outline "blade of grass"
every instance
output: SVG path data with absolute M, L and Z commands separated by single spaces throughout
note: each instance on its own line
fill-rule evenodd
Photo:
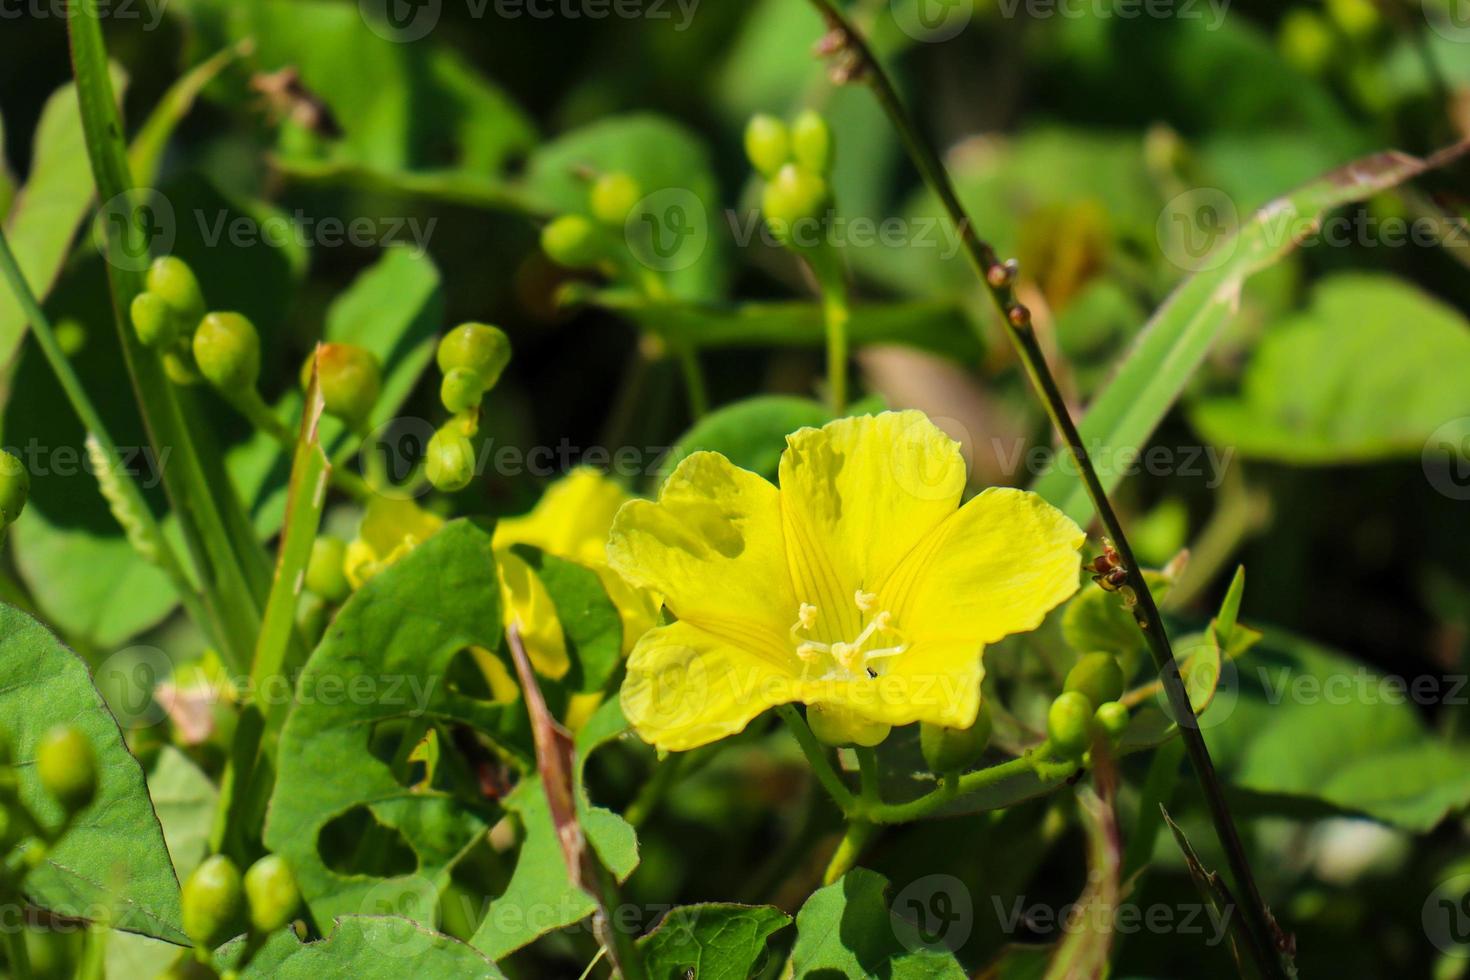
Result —
M 211 441 L 196 439 L 189 422 L 200 414 L 186 409 L 187 395 L 169 382 L 155 353 L 143 347 L 126 322 L 131 303 L 142 287 L 142 275 L 118 257 L 145 254 L 150 245 L 131 220 L 106 223 L 109 280 L 116 324 L 135 395 L 154 451 L 169 450 L 171 465 L 162 471 L 164 490 L 182 526 L 201 581 L 204 602 L 216 622 L 222 656 L 232 669 L 245 670 L 259 630 L 261 609 L 269 579 L 269 567 L 262 545 L 255 538 Z M 123 138 L 123 130 L 107 70 L 107 58 L 96 0 L 82 0 L 68 7 L 68 27 L 83 128 L 99 201 L 135 203 Z M 123 212 L 131 218 L 135 210 L 130 206 Z

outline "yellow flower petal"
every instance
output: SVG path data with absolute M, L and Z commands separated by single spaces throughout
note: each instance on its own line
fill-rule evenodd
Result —
M 501 551 L 496 555 L 501 591 L 503 619 L 506 626 L 518 624 L 528 656 L 536 673 L 553 680 L 562 678 L 571 667 L 564 638 L 551 597 L 530 566 L 511 551 Z
M 621 693 L 622 711 L 642 739 L 665 751 L 685 751 L 737 733 L 764 710 L 790 699 L 794 678 L 767 661 L 689 623 L 680 622 L 648 632 L 640 640 L 631 655 Z
M 918 411 L 906 411 L 837 420 L 819 429 L 803 429 L 789 436 L 780 466 L 781 499 L 794 583 L 800 600 L 818 606 L 831 637 L 855 634 L 861 625 L 851 598 L 857 590 L 871 591 L 924 536 L 954 512 L 965 486 L 965 466 L 957 444 Z
M 911 640 L 921 644 L 930 639 L 961 639 L 977 646 L 1038 627 L 1048 612 L 1077 592 L 1084 532 L 1071 520 L 1036 494 L 1007 488 L 992 488 L 978 495 L 922 540 L 879 588 L 879 605 L 891 611 Z
M 533 509 L 526 515 L 501 519 L 497 524 L 493 539 L 493 548 L 502 550 L 516 544 L 528 544 L 555 556 L 593 566 L 604 564 L 606 539 L 615 515 L 629 496 L 620 485 L 592 467 L 578 467 L 549 487 Z
M 659 594 L 678 618 L 757 652 L 779 665 L 796 661 L 787 634 L 797 607 L 788 573 L 780 521 L 780 498 L 777 489 L 759 476 L 738 468 L 717 453 L 697 452 L 682 461 L 666 482 L 657 503 L 635 500 L 624 505 L 616 517 L 608 544 L 609 565 L 630 582 Z

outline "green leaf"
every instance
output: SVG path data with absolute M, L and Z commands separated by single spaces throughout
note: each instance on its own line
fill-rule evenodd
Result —
M 666 301 L 657 303 L 624 291 L 600 290 L 585 296 L 588 302 L 628 318 L 641 327 L 679 343 L 712 350 L 733 347 L 821 347 L 825 342 L 825 326 L 819 305 L 805 302 L 747 302 L 735 304 Z M 969 364 L 981 358 L 984 348 L 959 304 L 953 301 L 916 300 L 901 302 L 860 304 L 853 308 L 848 326 L 850 340 L 855 345 L 888 343 L 901 344 L 926 350 Z
M 1461 380 L 1470 375 L 1470 322 L 1456 310 L 1433 299 L 1406 282 L 1387 275 L 1338 274 L 1319 282 L 1308 310 L 1268 329 L 1248 366 L 1238 395 L 1205 399 L 1193 405 L 1191 420 L 1203 435 L 1216 444 L 1236 447 L 1243 455 L 1296 464 L 1332 464 L 1420 456 L 1428 439 L 1440 426 L 1470 414 L 1470 401 Z
M 1094 652 L 1110 652 L 1118 658 L 1126 679 L 1131 680 L 1142 664 L 1148 662 L 1149 651 L 1145 637 L 1120 594 L 1087 585 L 1071 600 L 1063 612 L 1062 621 L 1063 636 L 1068 644 L 1079 656 Z M 1173 582 L 1157 571 L 1144 570 L 1145 579 L 1157 602 L 1162 602 Z
M 178 880 L 185 880 L 206 855 L 219 795 L 214 785 L 198 766 L 175 747 L 164 745 L 148 773 L 147 786 Z
M 401 784 L 388 764 L 369 751 L 376 727 L 384 722 L 463 724 L 484 732 L 519 759 L 529 758 L 521 706 L 496 704 L 466 696 L 444 679 L 451 660 L 469 646 L 497 649 L 502 630 L 491 530 L 476 523 L 456 520 L 358 590 L 339 613 L 297 681 L 295 702 L 279 741 L 277 780 L 265 829 L 266 846 L 290 860 L 316 921 L 364 911 L 369 899 L 397 908 L 445 885 L 453 859 L 487 829 L 493 817 L 489 803 L 476 804 L 439 789 L 416 790 Z M 363 805 L 378 823 L 397 832 L 413 854 L 414 874 L 384 878 L 335 871 L 324 861 L 319 840 L 328 823 Z
M 889 881 L 877 873 L 859 868 L 846 873 L 840 880 L 813 893 L 797 914 L 797 939 L 791 955 L 794 977 L 824 980 L 831 970 L 844 977 L 867 977 L 882 976 L 920 980 L 961 980 L 967 975 L 951 953 L 917 945 L 918 929 L 900 915 L 904 910 L 890 910 L 885 895 Z M 900 935 L 910 940 L 907 947 Z
M 1447 156 L 1423 160 L 1387 151 L 1365 158 L 1328 174 L 1268 204 L 1244 221 L 1238 232 L 1218 242 L 1209 262 L 1220 264 L 1200 270 L 1180 285 L 1144 328 L 1110 384 L 1097 397 L 1079 426 L 1084 445 L 1106 447 L 1112 452 L 1143 448 L 1230 320 L 1247 279 L 1293 251 L 1297 236 L 1330 209 L 1393 187 L 1447 161 Z M 1033 488 L 1081 524 L 1090 520 L 1094 510 L 1082 483 L 1068 467 L 1055 467 L 1039 479 Z M 1111 491 L 1122 477 L 1119 466 L 1101 474 L 1105 490 Z
M 549 214 L 589 212 L 587 173 L 625 172 L 637 179 L 650 209 L 645 215 L 660 233 L 676 235 L 668 243 L 674 250 L 667 264 L 669 289 L 685 299 L 713 300 L 724 294 L 726 284 L 724 216 L 707 149 L 696 135 L 679 124 L 654 115 L 637 114 L 604 118 L 540 146 L 531 156 L 524 184 L 529 204 L 535 210 Z
M 665 916 L 654 931 L 638 940 L 649 980 L 683 980 L 691 973 L 702 980 L 747 980 L 765 956 L 767 938 L 786 927 L 793 919 L 775 907 L 709 903 L 675 908 Z
M 1087 838 L 1087 885 L 1074 907 L 1075 915 L 1068 919 L 1079 924 L 1077 928 L 1069 928 L 1057 947 L 1046 973 L 1047 980 L 1069 980 L 1073 978 L 1106 976 L 1114 941 L 1113 936 L 1117 910 L 1123 895 L 1121 875 L 1122 852 L 1112 788 L 1109 784 L 1116 776 L 1099 774 L 1095 780 L 1101 792 L 1085 786 L 1078 791 L 1077 800 Z
M 179 887 L 158 820 L 149 801 L 143 771 L 124 744 L 117 724 L 92 684 L 85 664 L 39 623 L 17 610 L 0 604 L 0 716 L 16 757 L 21 798 L 43 823 L 54 828 L 63 821 L 60 806 L 43 791 L 32 762 L 36 743 L 55 723 L 68 722 L 86 735 L 98 759 L 99 785 L 95 802 L 25 881 L 26 898 L 39 907 L 66 916 L 93 918 L 103 911 L 114 926 L 178 943 L 187 942 L 181 928 Z
M 621 618 L 597 574 L 583 565 L 556 557 L 529 545 L 516 545 L 511 551 L 530 566 L 550 596 L 562 631 L 571 665 L 567 675 L 554 685 L 543 681 L 543 687 L 555 686 L 565 690 L 582 693 L 601 691 L 621 664 L 622 636 Z
M 74 236 L 94 197 L 75 86 L 68 83 L 52 95 L 44 105 L 34 138 L 34 147 L 28 183 L 19 190 L 3 226 L 28 282 L 40 300 L 44 300 L 60 275 Z M 18 300 L 8 289 L 0 289 L 0 366 L 10 363 L 28 327 Z M 120 98 L 127 80 L 115 71 L 114 83 Z
M 352 977 L 358 980 L 401 980 L 407 970 L 422 980 L 449 980 L 472 977 L 488 980 L 504 980 L 495 964 L 459 940 L 426 929 L 409 919 L 389 916 L 355 915 L 338 918 L 330 936 L 318 942 L 302 943 L 288 930 L 276 933 L 239 973 L 240 979 L 265 978 L 272 980 L 319 980 L 323 977 Z M 242 944 L 236 941 L 225 948 L 217 958 L 223 964 L 236 962 Z
M 819 427 L 832 419 L 830 409 L 816 402 L 792 396 L 764 395 L 750 398 L 718 409 L 697 422 L 680 437 L 661 465 L 658 478 L 662 483 L 681 461 L 697 451 L 718 452 L 740 467 L 759 474 L 774 482 L 780 458 L 786 447 L 786 436 L 805 426 Z
M 1238 692 L 1218 695 L 1212 709 L 1202 719 L 1217 766 L 1231 785 L 1260 794 L 1316 800 L 1341 810 L 1361 813 L 1405 830 L 1425 833 L 1449 815 L 1463 812 L 1470 804 L 1470 747 L 1438 738 L 1427 729 L 1414 703 L 1414 690 L 1404 679 L 1385 677 L 1340 654 L 1277 631 L 1269 631 L 1250 659 L 1251 669 L 1241 669 Z
M 598 906 L 590 894 L 572 883 L 549 803 L 538 776 L 527 777 L 505 801 L 505 808 L 518 816 L 524 836 L 512 876 L 503 893 L 491 902 L 485 917 L 470 943 L 497 961 L 552 930 L 572 925 L 594 913 Z M 576 735 L 573 747 L 573 781 L 578 824 L 599 861 L 621 882 L 636 868 L 639 859 L 636 832 L 620 815 L 590 804 L 584 786 L 584 770 L 590 753 L 626 732 L 629 727 L 615 698 L 602 705 Z

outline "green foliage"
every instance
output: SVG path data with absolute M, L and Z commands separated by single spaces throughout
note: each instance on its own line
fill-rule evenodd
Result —
M 503 980 L 503 975 L 490 960 L 463 943 L 395 916 L 351 915 L 336 920 L 334 929 L 323 942 L 303 943 L 288 932 L 277 933 L 250 961 L 240 973 L 241 980 L 276 978 L 283 980 L 315 980 L 325 975 L 348 975 L 365 980 L 394 980 L 402 977 L 406 964 L 411 964 L 416 975 L 435 980 L 474 976 L 494 980 Z M 224 949 L 223 961 L 230 962 L 240 948 L 238 943 Z
M 684 459 L 697 451 L 711 451 L 720 453 L 737 465 L 774 481 L 787 434 L 807 426 L 818 427 L 831 420 L 830 411 L 820 403 L 795 397 L 768 395 L 748 399 L 716 410 L 698 422 L 679 439 L 660 466 L 660 480 L 664 479 Z
M 882 875 L 856 868 L 838 881 L 813 893 L 796 916 L 797 938 L 791 955 L 794 977 L 816 979 L 832 974 L 848 977 L 887 976 L 909 980 L 958 980 L 967 974 L 947 950 L 926 948 L 918 943 L 919 928 L 901 918 L 913 911 L 889 908 L 887 897 L 888 882 Z M 907 946 L 900 937 L 909 938 Z
M 747 906 L 723 904 L 701 904 L 672 909 L 662 920 L 656 929 L 638 941 L 645 967 L 651 980 L 680 980 L 691 970 L 703 980 L 747 980 L 765 959 L 767 939 L 791 923 L 791 917 L 771 906 Z
M 571 668 L 559 684 L 570 692 L 589 693 L 603 690 L 621 666 L 623 638 L 622 620 L 596 573 L 577 563 L 561 559 L 529 546 L 516 546 L 511 550 L 532 569 L 551 598 L 557 620 L 561 627 Z
M 96 756 L 97 794 L 88 818 L 79 822 L 26 878 L 25 895 L 37 906 L 64 916 L 87 917 L 105 909 L 112 925 L 175 942 L 183 942 L 179 888 L 145 784 L 143 771 L 124 745 L 115 720 L 92 685 L 85 664 L 57 641 L 49 631 L 17 609 L 0 605 L 0 711 L 17 760 L 26 763 L 18 768 L 21 798 L 45 825 L 56 828 L 62 822 L 62 809 L 43 788 L 34 762 L 41 740 L 56 718 L 63 717 L 86 739 Z

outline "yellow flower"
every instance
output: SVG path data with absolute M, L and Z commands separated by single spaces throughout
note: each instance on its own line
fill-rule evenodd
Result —
M 563 677 L 570 667 L 564 637 L 550 596 L 530 566 L 511 551 L 514 545 L 529 544 L 551 555 L 586 566 L 596 573 L 618 611 L 623 626 L 623 647 L 625 655 L 641 635 L 655 624 L 658 605 L 653 596 L 631 586 L 607 566 L 606 543 L 616 512 L 629 497 L 619 485 L 596 470 L 583 467 L 572 471 L 548 489 L 532 511 L 524 516 L 499 520 L 492 540 L 499 570 L 505 626 L 518 621 L 530 660 L 538 673 L 554 680 Z
M 443 519 L 419 507 L 410 500 L 375 496 L 368 503 L 356 540 L 349 543 L 344 560 L 344 572 L 353 588 L 360 588 L 365 582 L 397 561 L 426 540 L 443 526 Z
M 670 475 L 657 502 L 629 501 L 616 515 L 608 547 L 610 564 L 629 581 L 661 595 L 679 622 L 647 632 L 632 651 L 621 699 L 625 714 L 645 740 L 664 750 L 687 750 L 741 731 L 757 714 L 776 705 L 800 701 L 817 710 L 827 731 L 842 730 L 861 744 L 876 744 L 892 726 L 922 721 L 967 729 L 979 711 L 983 647 L 1010 634 L 1031 630 L 1078 588 L 1083 531 L 1035 494 L 992 487 L 959 508 L 966 474 L 958 446 L 919 412 L 903 412 L 845 419 L 789 435 L 779 469 L 780 489 L 712 452 L 693 453 Z

